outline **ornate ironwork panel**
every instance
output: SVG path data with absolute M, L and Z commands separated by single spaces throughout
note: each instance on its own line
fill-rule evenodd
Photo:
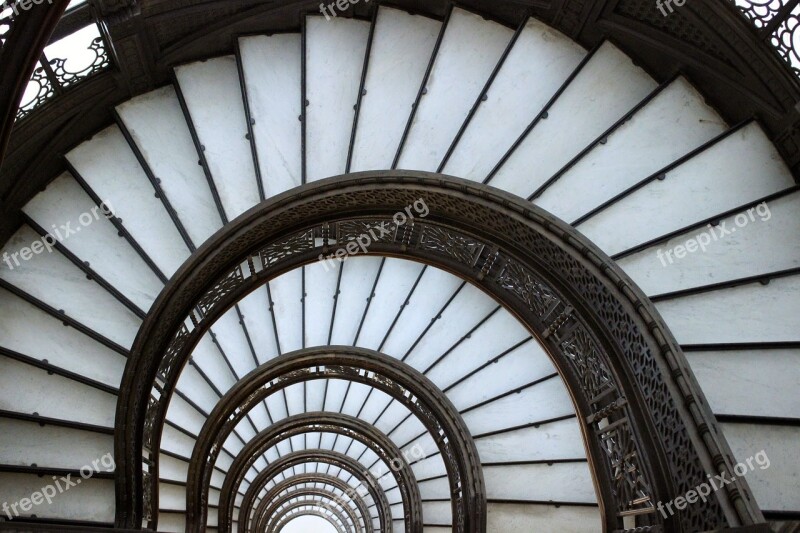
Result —
M 691 490 L 714 472 L 730 471 L 732 464 L 711 462 L 723 444 L 709 411 L 697 408 L 702 394 L 683 378 L 687 371 L 678 348 L 651 305 L 602 253 L 565 225 L 531 205 L 473 183 L 440 176 L 408 172 L 380 172 L 318 182 L 289 197 L 278 198 L 241 220 L 224 235 L 191 260 L 204 268 L 185 268 L 180 279 L 173 280 L 141 331 L 126 376 L 131 383 L 123 383 L 135 405 L 121 407 L 121 414 L 129 416 L 131 436 L 120 444 L 140 442 L 142 399 L 150 396 L 160 360 L 179 332 L 175 324 L 195 323 L 188 344 L 194 344 L 225 309 L 278 274 L 316 260 L 321 253 L 341 248 L 345 240 L 331 232 L 331 226 L 354 221 L 350 237 L 424 195 L 432 216 L 397 231 L 392 241 L 373 242 L 366 253 L 401 256 L 443 267 L 480 286 L 517 315 L 547 348 L 573 395 L 588 441 L 607 521 L 611 530 L 620 530 L 632 519 L 644 532 L 662 527 L 676 531 L 710 530 L 727 525 L 726 511 L 739 513 L 735 519 L 748 524 L 747 507 L 729 503 L 725 513 L 721 502 L 739 502 L 747 492 L 746 483 L 718 492 L 718 498 L 664 519 L 652 509 L 656 501 L 668 501 Z M 341 364 L 320 369 L 294 369 L 264 387 L 336 374 L 356 380 L 359 371 Z M 342 218 L 337 216 L 343 206 L 359 206 L 379 216 Z M 175 364 L 165 383 L 164 396 L 170 396 L 182 364 Z M 140 460 L 142 449 L 135 446 L 121 460 Z M 192 311 L 201 297 L 209 304 L 202 317 Z M 203 287 L 224 287 L 226 295 L 209 295 Z M 251 393 L 240 404 L 245 408 L 259 399 Z M 322 222 L 301 230 L 306 216 Z M 157 470 L 158 449 L 148 458 Z M 154 427 L 163 425 L 163 405 Z M 138 468 L 132 463 L 125 472 L 134 474 Z M 205 458 L 211 459 L 218 447 L 213 446 Z M 244 264 L 241 275 L 229 276 Z

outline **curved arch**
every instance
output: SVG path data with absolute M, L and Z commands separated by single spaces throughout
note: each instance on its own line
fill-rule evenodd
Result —
M 322 512 L 314 510 L 305 510 L 289 516 L 285 516 L 276 526 L 275 533 L 280 533 L 288 523 L 297 518 L 304 516 L 315 516 L 323 519 L 330 523 L 337 531 L 339 533 L 349 533 L 343 529 Z
M 275 513 L 286 511 L 299 505 L 306 505 L 312 503 L 333 513 L 341 523 L 346 526 L 349 524 L 352 529 L 352 533 L 358 533 L 360 529 L 358 525 L 358 521 L 352 509 L 341 503 L 337 495 L 322 489 L 305 489 L 293 494 L 287 495 L 274 504 L 265 507 L 263 501 L 256 510 L 254 522 L 256 524 L 255 531 L 273 532 L 274 528 L 268 528 L 269 524 L 277 522 L 280 515 Z M 316 496 L 322 498 L 324 504 L 314 500 L 306 500 L 292 501 L 305 496 Z M 288 507 L 281 508 L 284 504 Z
M 391 510 L 385 495 L 377 481 L 371 473 L 361 470 L 361 465 L 352 458 L 341 453 L 328 450 L 309 449 L 291 453 L 270 464 L 252 481 L 245 494 L 239 513 L 239 528 L 243 531 L 247 531 L 250 524 L 251 511 L 257 496 L 276 475 L 285 470 L 304 463 L 320 463 L 329 464 L 346 471 L 358 480 L 362 487 L 367 489 L 377 507 L 378 520 L 381 526 L 381 531 L 387 531 L 388 526 L 391 522 Z M 189 524 L 187 512 L 187 531 L 202 530 L 197 523 Z M 222 526 L 219 531 L 224 532 L 229 530 Z
M 263 501 L 270 501 L 282 493 L 283 491 L 295 486 L 308 483 L 317 483 L 334 487 L 349 497 L 356 507 L 359 513 L 363 517 L 364 523 L 365 533 L 372 533 L 374 529 L 372 522 L 372 517 L 368 507 L 361 496 L 352 490 L 352 486 L 347 483 L 342 479 L 328 474 L 317 473 L 294 475 L 276 484 L 268 493 L 265 497 Z
M 606 526 L 611 530 L 623 527 L 623 517 L 633 516 L 637 526 L 660 526 L 677 531 L 711 529 L 725 524 L 752 523 L 745 486 L 727 486 L 701 505 L 694 505 L 663 519 L 654 504 L 684 494 L 716 472 L 731 475 L 732 461 L 720 451 L 727 447 L 676 343 L 653 306 L 612 261 L 577 232 L 535 206 L 510 195 L 473 182 L 423 172 L 370 172 L 320 181 L 280 195 L 243 215 L 207 244 L 175 276 L 159 297 L 137 338 L 122 387 L 124 401 L 118 405 L 119 433 L 116 439 L 120 461 L 118 487 L 133 487 L 129 495 L 118 491 L 118 524 L 132 524 L 151 515 L 157 495 L 158 443 L 168 399 L 193 346 L 214 321 L 246 294 L 284 272 L 317 260 L 320 255 L 352 245 L 371 228 L 388 224 L 395 230 L 372 241 L 365 254 L 398 256 L 431 264 L 460 276 L 487 292 L 518 317 L 547 350 L 571 394 L 581 424 Z M 393 215 L 423 197 L 430 216 L 393 227 Z M 485 516 L 465 515 L 470 527 L 485 528 Z M 483 492 L 470 492 L 468 498 L 479 500 Z M 144 450 L 149 469 L 144 473 L 142 455 Z M 150 491 L 146 500 L 141 489 L 145 484 Z
M 415 531 L 423 526 L 421 499 L 415 477 L 403 453 L 394 442 L 376 428 L 357 418 L 345 414 L 321 412 L 296 415 L 285 419 L 272 425 L 255 436 L 240 452 L 229 469 L 222 487 L 219 514 L 220 520 L 232 520 L 233 504 L 236 493 L 247 471 L 257 458 L 281 441 L 296 435 L 313 431 L 333 433 L 349 437 L 360 442 L 373 451 L 389 468 L 393 474 L 400 490 L 404 506 L 406 531 Z M 199 464 L 191 464 L 190 468 L 203 468 L 202 479 L 210 480 L 210 472 L 214 465 L 204 461 Z M 396 469 L 392 466 L 395 462 L 400 466 Z
M 453 496 L 453 517 L 458 517 L 464 531 L 480 531 L 474 520 L 484 517 L 486 504 L 478 454 L 467 427 L 456 409 L 441 391 L 424 375 L 398 360 L 371 350 L 351 347 L 327 347 L 308 349 L 280 356 L 254 370 L 235 385 L 215 407 L 203 427 L 193 451 L 191 462 L 193 466 L 215 463 L 221 445 L 236 425 L 252 406 L 273 394 L 293 384 L 311 380 L 339 378 L 368 385 L 384 392 L 416 414 L 433 438 L 442 454 Z M 203 523 L 206 510 L 205 504 L 211 471 L 195 468 L 190 470 L 187 482 L 187 525 Z

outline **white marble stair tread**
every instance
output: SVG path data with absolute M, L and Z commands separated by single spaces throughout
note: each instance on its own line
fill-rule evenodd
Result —
M 137 97 L 117 107 L 117 111 L 144 159 L 156 178 L 194 245 L 198 247 L 223 226 L 202 166 L 198 164 L 198 155 L 176 93 L 174 87 L 170 85 Z
M 55 374 L 51 375 L 46 371 L 9 358 L 1 356 L 3 371 L 0 375 L 0 409 L 14 412 L 30 414 L 35 412 L 44 417 L 96 425 L 113 429 L 116 407 L 116 396 Z M 43 403 L 42 398 L 45 394 L 49 402 Z
M 576 227 L 610 256 L 713 216 L 789 188 L 794 184 L 791 172 L 759 125 L 755 122 L 740 129 L 668 172 L 663 180 L 654 180 L 604 209 Z M 636 222 L 646 218 L 646 225 Z M 619 227 L 624 227 L 626 231 L 614 231 Z
M 549 110 L 547 119 L 539 122 L 488 183 L 493 186 L 525 198 L 529 196 L 616 122 L 632 109 L 657 87 L 655 81 L 612 44 L 605 42 L 594 54 Z
M 351 171 L 359 171 L 390 168 L 400 145 L 403 134 L 424 77 L 442 26 L 441 22 L 425 17 L 414 15 L 392 8 L 381 6 L 378 13 L 365 84 L 366 93 L 363 97 L 357 126 Z
M 760 509 L 772 511 L 793 511 L 800 507 L 800 492 L 786 489 L 800 485 L 800 469 L 797 458 L 800 453 L 800 428 L 795 427 L 763 424 L 745 424 L 723 423 L 721 427 L 738 463 L 744 465 L 746 481 L 751 489 Z
M 740 286 L 672 299 L 658 303 L 656 307 L 679 342 L 686 345 L 705 344 L 777 342 L 800 342 L 800 331 L 797 327 L 797 318 L 800 314 L 800 275 L 773 280 L 766 287 L 757 282 Z
M 444 169 L 443 173 L 482 182 L 529 126 L 537 115 L 578 66 L 586 54 L 585 50 L 566 36 L 531 17 L 489 89 L 486 102 L 482 102 Z
M 265 194 L 269 198 L 300 185 L 302 181 L 302 132 L 301 123 L 298 119 L 302 113 L 301 101 L 302 97 L 302 47 L 300 34 L 288 33 L 269 36 L 247 36 L 239 39 L 239 49 L 258 158 Z
M 564 220 L 572 221 L 710 140 L 727 130 L 727 124 L 705 101 L 684 77 L 674 81 L 634 114 L 631 119 L 613 132 L 604 143 L 596 146 L 548 188 L 536 200 L 536 204 Z
M 59 368 L 78 374 L 107 385 L 118 387 L 127 361 L 123 356 L 75 329 L 65 327 L 61 321 L 15 295 L 0 288 L 0 345 L 4 348 L 38 360 L 47 359 L 49 363 Z
M 0 252 L 14 254 L 22 250 L 21 258 L 25 257 L 27 251 L 30 258 L 11 269 L 4 265 L 0 266 L 0 278 L 21 290 L 55 309 L 64 311 L 66 315 L 127 349 L 131 347 L 141 324 L 141 320 L 95 281 L 88 280 L 85 273 L 59 252 L 55 250 L 48 252 L 41 240 L 41 236 L 28 226 L 23 226 L 9 241 Z M 41 253 L 35 254 L 36 248 Z M 38 249 L 33 243 L 38 243 Z
M 177 67 L 175 73 L 189 113 L 191 122 L 196 131 L 217 190 L 228 220 L 232 220 L 258 203 L 260 199 L 250 143 L 247 138 L 248 128 L 244 107 L 237 64 L 234 56 L 223 56 L 216 58 Z
M 797 214 L 800 203 L 800 192 L 796 192 L 720 219 L 718 226 L 704 227 L 678 235 L 666 242 L 657 244 L 619 261 L 619 265 L 628 273 L 649 296 L 756 276 L 800 267 L 800 239 L 785 239 L 789 235 L 800 235 L 800 219 Z
M 62 227 L 70 222 L 73 227 L 84 214 L 102 213 L 71 175 L 65 173 L 58 177 L 24 207 L 24 211 L 35 223 L 57 239 L 62 234 L 61 244 L 80 259 L 88 263 L 93 270 L 143 311 L 147 311 L 163 288 L 162 282 L 125 239 L 121 238 L 112 223 L 103 216 L 66 238 Z
M 308 103 L 306 111 L 306 149 L 307 181 L 311 182 L 345 173 L 351 136 L 371 24 L 361 20 L 338 18 L 327 21 L 324 17 L 310 16 L 306 20 L 306 99 Z
M 168 279 L 189 256 L 189 251 L 163 204 L 155 195 L 155 191 L 118 126 L 111 126 L 69 152 L 66 157 L 101 201 L 107 203 L 126 229 Z
M 765 350 L 751 349 L 753 350 L 695 351 L 686 354 L 691 367 L 713 411 L 718 414 L 749 416 L 777 417 L 794 418 L 800 411 L 800 396 L 795 391 L 800 379 L 800 349 L 773 349 Z M 747 390 L 746 395 L 733 392 Z
M 430 75 L 426 84 L 426 93 L 421 100 L 398 164 L 398 168 L 415 170 L 436 171 L 442 162 L 448 150 L 514 35 L 513 30 L 460 8 L 454 8 L 447 23 L 447 27 Z

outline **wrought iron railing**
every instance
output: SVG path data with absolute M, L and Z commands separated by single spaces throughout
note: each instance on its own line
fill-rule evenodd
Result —
M 98 36 L 91 39 L 85 49 L 91 56 L 87 62 L 84 58 L 78 69 L 73 66 L 74 60 L 70 57 L 50 57 L 51 53 L 46 48 L 40 59 L 39 63 L 28 83 L 22 103 L 17 112 L 16 119 L 20 120 L 68 88 L 89 77 L 110 67 L 110 61 L 103 36 Z M 55 50 L 52 52 L 66 55 Z
M 758 33 L 763 40 L 771 44 L 797 75 L 800 76 L 800 26 L 800 0 L 733 0 L 739 9 L 754 25 Z
M 110 61 L 105 42 L 95 22 L 91 20 L 90 5 L 83 5 L 76 9 L 70 9 L 65 15 L 56 31 L 57 43 L 50 43 L 43 52 L 34 71 L 27 83 L 22 100 L 16 113 L 15 120 L 22 119 L 51 99 L 78 82 L 110 67 Z M 0 51 L 4 48 L 12 29 L 27 13 L 22 2 L 10 0 L 0 0 Z M 76 27 L 73 20 L 66 19 L 83 19 L 82 26 Z M 78 10 L 87 12 L 75 17 Z M 79 37 L 89 35 L 82 42 Z M 84 56 L 79 59 L 75 56 Z

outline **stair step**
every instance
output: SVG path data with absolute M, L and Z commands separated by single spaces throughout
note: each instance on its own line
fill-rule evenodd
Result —
M 800 276 L 793 276 L 772 281 L 767 287 L 757 283 L 664 301 L 655 306 L 670 326 L 672 332 L 680 344 L 700 344 L 754 342 L 800 342 L 800 331 L 797 327 L 796 317 L 800 315 Z
M 800 480 L 800 469 L 796 460 L 800 451 L 800 428 L 787 426 L 774 426 L 759 424 L 744 424 L 722 423 L 721 427 L 737 462 L 744 464 L 747 468 L 746 479 L 761 509 L 765 511 L 794 511 L 800 507 L 800 494 L 795 490 L 786 490 L 787 487 L 797 487 Z M 746 461 L 752 458 L 750 465 Z
M 62 241 L 63 246 L 82 260 L 89 263 L 90 267 L 142 310 L 147 312 L 163 287 L 163 283 L 107 219 L 100 218 Z M 24 207 L 24 211 L 33 221 L 56 238 L 56 230 L 63 234 L 67 232 L 61 227 L 71 221 L 73 226 L 86 213 L 93 213 L 98 207 L 74 179 L 66 172 L 52 182 Z M 113 200 L 107 199 L 110 203 L 109 212 L 114 210 Z
M 170 277 L 189 256 L 189 251 L 160 200 L 155 197 L 154 189 L 118 127 L 113 126 L 104 130 L 68 153 L 66 158 L 100 200 L 111 205 L 115 216 L 123 220 L 123 225 L 166 277 Z M 124 180 L 118 176 L 125 176 Z
M 52 365 L 81 375 L 98 382 L 115 387 L 119 387 L 126 360 L 121 354 L 113 351 L 73 328 L 64 326 L 62 322 L 18 297 L 4 290 L 0 290 L 0 347 L 40 360 L 46 359 Z
M 554 463 L 550 465 L 544 464 L 521 465 L 494 467 L 484 467 L 483 471 L 488 499 L 547 502 L 545 501 L 584 503 L 597 503 L 597 500 L 588 463 Z M 530 482 L 535 479 L 535 483 Z
M 590 533 L 602 530 L 603 522 L 599 508 L 587 507 L 557 507 L 550 505 L 538 505 L 514 503 L 489 503 L 487 507 L 487 531 L 523 531 L 530 524 L 535 524 L 544 531 L 568 531 L 576 533 Z
M 47 252 L 40 235 L 27 226 L 23 226 L 8 242 L 1 253 L 15 254 L 21 250 L 23 260 L 27 249 L 35 250 L 37 241 L 40 254 L 30 255 L 29 261 L 22 261 L 14 269 L 0 268 L 0 278 L 26 293 L 58 310 L 62 310 L 69 316 L 111 340 L 127 348 L 132 345 L 142 321 L 94 281 L 88 280 L 86 274 L 57 251 Z M 54 272 L 58 272 L 58 284 L 52 283 Z
M 311 182 L 345 173 L 352 129 L 370 30 L 370 23 L 361 20 L 338 18 L 329 21 L 319 16 L 309 16 L 306 20 L 305 74 L 307 107 L 306 112 L 306 149 L 307 181 Z
M 611 44 L 606 42 L 597 50 L 548 111 L 548 118 L 539 122 L 491 179 L 488 184 L 526 198 L 553 176 L 656 88 L 656 83 L 641 68 L 634 66 L 631 60 Z
M 631 120 L 622 125 L 608 137 L 606 142 L 595 147 L 557 180 L 536 200 L 536 204 L 564 220 L 572 221 L 689 152 L 724 132 L 727 128 L 724 120 L 704 102 L 702 96 L 683 78 L 678 78 L 634 114 Z
M 50 375 L 45 371 L 3 356 L 2 361 L 3 371 L 0 375 L 0 409 L 24 413 L 37 413 L 42 416 L 108 427 L 113 427 L 116 408 L 116 396 L 101 391 L 57 375 Z M 49 402 L 42 402 L 43 394 L 48 398 Z
M 775 350 L 740 350 L 691 352 L 686 354 L 692 369 L 713 411 L 730 415 L 790 417 L 796 417 L 800 410 L 800 397 L 795 392 L 797 384 L 800 383 L 800 349 L 777 349 Z M 730 392 L 748 390 L 746 395 Z
M 224 56 L 204 61 L 176 67 L 175 76 L 187 108 L 191 126 L 195 128 L 203 158 L 206 162 L 228 220 L 232 220 L 258 203 L 260 198 L 250 143 L 247 138 L 248 130 L 237 64 L 234 56 Z
M 485 179 L 518 138 L 523 134 L 537 115 L 578 66 L 587 53 L 580 46 L 559 32 L 534 19 L 529 19 L 494 81 L 489 88 L 486 101 L 481 104 L 444 169 L 444 173 L 481 182 Z
M 800 203 L 800 192 L 796 192 L 748 209 L 737 210 L 736 214 L 720 218 L 718 227 L 703 227 L 676 236 L 665 242 L 656 244 L 638 253 L 620 260 L 619 264 L 639 285 L 648 295 L 655 295 L 724 282 L 800 267 L 800 240 L 786 241 L 785 235 L 800 235 L 800 219 L 797 214 Z
M 133 99 L 117 107 L 117 112 L 139 150 L 164 192 L 194 244 L 197 248 L 221 228 L 222 223 L 203 168 L 198 162 L 198 155 L 173 85 L 167 86 Z
M 579 230 L 611 256 L 677 230 L 758 199 L 791 187 L 794 182 L 790 171 L 757 123 L 752 123 L 735 131 L 677 167 L 666 172 L 661 179 L 654 179 L 577 226 Z M 614 231 L 614 227 L 625 227 L 626 231 Z M 647 218 L 647 224 L 636 223 Z M 662 214 L 654 217 L 653 212 Z M 753 154 L 763 154 L 758 158 Z
M 573 415 L 574 411 L 570 398 L 563 383 L 559 380 L 552 379 L 534 386 L 526 388 L 520 392 L 496 400 L 462 414 L 464 420 L 473 436 L 477 436 L 516 427 L 540 422 L 555 418 Z M 479 403 L 473 400 L 460 403 L 455 405 L 460 411 L 469 408 Z
M 401 142 L 410 115 L 431 58 L 442 24 L 434 19 L 409 14 L 399 10 L 382 6 L 378 10 L 376 25 L 368 65 L 363 97 L 356 132 L 351 170 L 358 171 L 390 168 Z M 396 43 L 404 43 L 401 48 Z
M 0 501 L 8 502 L 11 515 L 28 518 L 35 514 L 37 519 L 77 520 L 83 522 L 96 522 L 106 524 L 113 523 L 115 518 L 115 496 L 114 481 L 107 479 L 82 479 L 72 476 L 69 483 L 61 478 L 56 482 L 34 474 L 2 473 L 0 477 Z M 33 494 L 40 493 L 48 481 L 58 490 L 59 486 L 63 491 L 51 498 L 51 504 L 45 500 L 39 505 L 33 505 L 25 512 L 19 504 L 24 499 L 30 500 Z M 12 503 L 17 508 L 11 508 Z
M 302 181 L 302 128 L 298 118 L 302 113 L 302 40 L 300 34 L 289 33 L 270 36 L 252 36 L 239 38 L 239 51 L 260 169 L 265 195 L 268 198 L 300 185 Z
M 59 428 L 52 426 L 41 426 L 37 423 L 0 418 L 0 464 L 19 466 L 27 466 L 36 465 L 54 469 L 79 470 L 95 461 L 100 461 L 98 471 L 112 472 L 114 467 L 108 468 L 102 463 L 108 464 L 107 454 L 113 457 L 114 448 L 113 437 L 75 429 Z
M 454 8 L 448 20 L 443 39 L 425 87 L 426 91 L 415 113 L 414 120 L 399 159 L 398 168 L 418 170 L 434 171 L 438 169 L 454 139 L 514 35 L 513 30 L 462 9 Z
M 556 460 L 564 460 L 583 459 L 585 454 L 580 427 L 576 418 L 571 418 L 541 425 L 537 427 L 527 427 L 478 439 L 475 442 L 483 464 Z

